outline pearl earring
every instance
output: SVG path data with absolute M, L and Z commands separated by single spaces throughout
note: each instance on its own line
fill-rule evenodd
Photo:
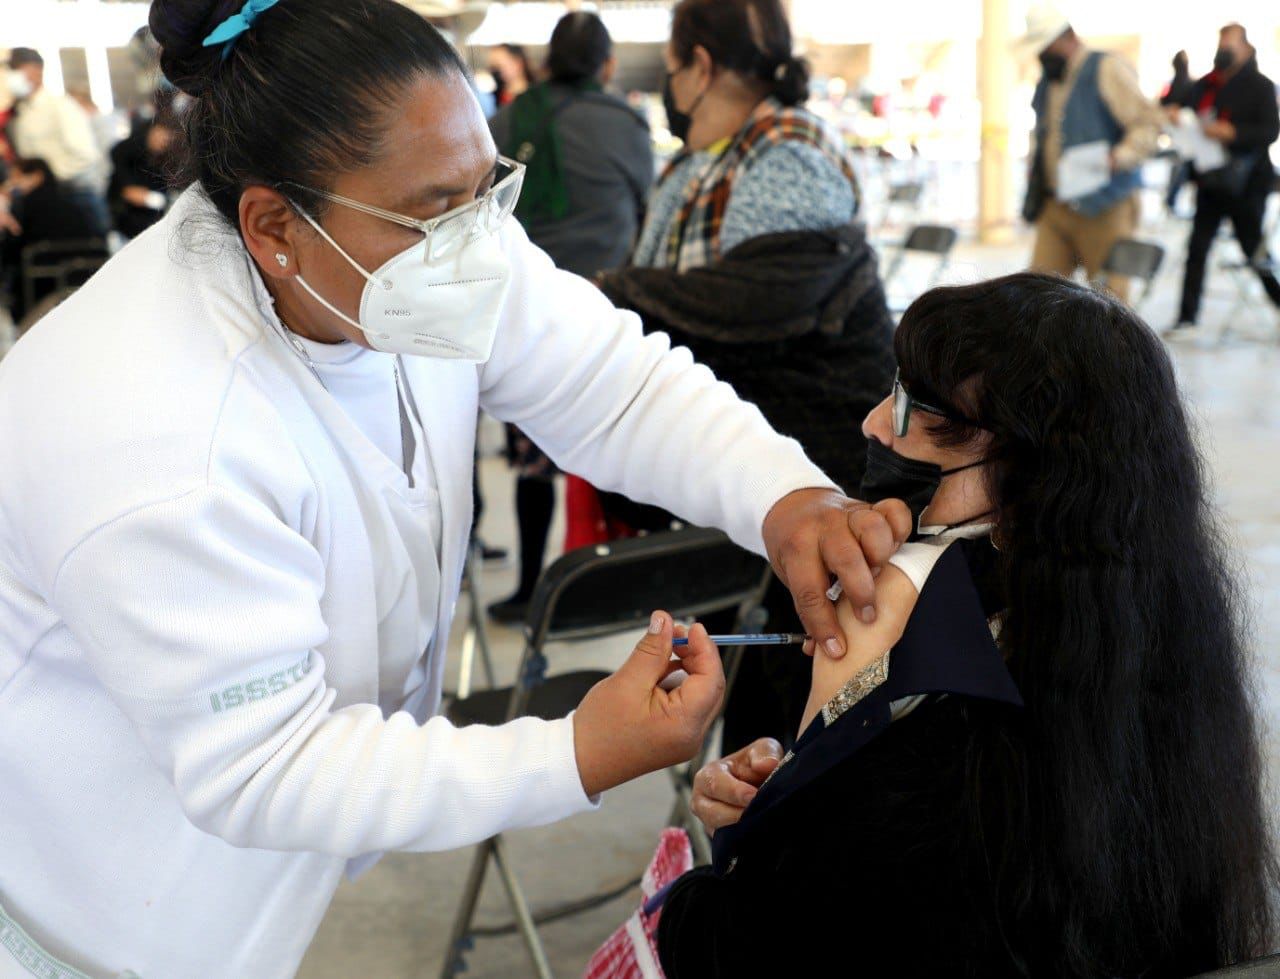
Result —
M 288 266 L 288 257 L 282 253 L 276 253 L 275 258 L 282 269 Z

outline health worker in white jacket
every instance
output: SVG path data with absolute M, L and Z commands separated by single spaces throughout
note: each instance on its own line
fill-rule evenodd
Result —
M 871 605 L 872 573 L 907 535 L 905 508 L 870 509 L 845 498 L 800 452 L 688 354 L 615 309 L 586 281 L 557 270 L 509 218 L 523 169 L 498 157 L 457 55 L 425 21 L 392 0 L 155 0 L 150 17 L 168 79 L 194 99 L 187 122 L 193 183 L 169 213 L 19 342 L 0 366 L 0 975 L 135 975 L 148 979 L 292 976 L 345 869 L 386 851 L 450 849 L 589 809 L 608 787 L 690 756 L 717 707 L 723 682 L 716 651 L 699 627 L 683 660 L 691 678 L 670 694 L 657 687 L 671 656 L 672 620 L 661 612 L 631 658 L 567 719 L 457 729 L 437 715 L 447 639 L 469 530 L 475 420 L 479 407 L 529 433 L 563 469 L 713 527 L 774 560 L 825 655 L 841 655 L 834 611 L 823 597 L 831 574 Z

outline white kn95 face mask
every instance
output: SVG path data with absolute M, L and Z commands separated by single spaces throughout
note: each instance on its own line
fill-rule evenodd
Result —
M 300 206 L 293 204 L 306 221 L 366 280 L 356 320 L 322 297 L 300 274 L 296 278 L 303 289 L 329 311 L 365 334 L 371 347 L 384 352 L 483 363 L 490 356 L 512 272 L 498 232 L 515 208 L 523 178 L 524 165 L 500 157 L 494 185 L 477 199 L 426 222 L 325 192 L 312 191 L 322 198 L 421 231 L 424 239 L 401 251 L 372 273 L 360 265 Z

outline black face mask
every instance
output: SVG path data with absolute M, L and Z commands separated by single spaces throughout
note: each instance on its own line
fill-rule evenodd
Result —
M 1235 56 L 1234 52 L 1228 49 L 1218 49 L 1214 56 L 1213 63 L 1215 70 L 1220 71 L 1225 71 L 1231 68 L 1235 62 Z
M 668 128 L 672 135 L 683 143 L 687 142 L 688 136 L 692 121 L 692 114 L 697 108 L 705 94 L 705 91 L 697 97 L 688 112 L 682 112 L 676 107 L 672 85 L 673 72 L 668 72 L 665 77 L 662 96 L 664 109 L 668 120 Z
M 985 460 L 946 470 L 934 463 L 911 459 L 902 455 L 872 437 L 868 441 L 866 466 L 858 497 L 867 503 L 876 503 L 886 499 L 902 499 L 911 511 L 913 534 L 918 531 L 920 518 L 932 501 L 944 477 L 984 464 Z
M 1065 56 L 1054 52 L 1046 51 L 1040 53 L 1039 58 L 1045 77 L 1052 82 L 1060 81 L 1065 76 L 1067 67 L 1067 60 Z

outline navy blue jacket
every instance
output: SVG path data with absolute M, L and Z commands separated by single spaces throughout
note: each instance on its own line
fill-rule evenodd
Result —
M 760 976 L 961 977 L 1064 976 L 1058 919 L 1029 908 L 1015 915 L 1021 862 L 1013 815 L 1028 803 L 1011 757 L 1025 758 L 1025 718 L 1018 690 L 987 627 L 988 616 L 1003 607 L 989 541 L 959 541 L 940 558 L 892 655 L 888 680 L 826 729 L 817 720 L 797 743 L 796 754 L 758 793 L 738 824 L 715 833 L 714 864 L 682 876 L 666 894 L 658 931 L 659 954 L 667 979 L 723 979 Z M 1202 929 L 1193 929 L 1171 950 L 1161 936 L 1124 932 L 1125 975 L 1154 979 L 1200 973 L 1218 960 Z M 889 702 L 915 693 L 928 697 L 900 720 L 889 722 Z
M 659 929 L 659 950 L 667 979 L 810 975 L 825 973 L 877 976 L 1000 976 L 1013 974 L 1012 960 L 998 926 L 994 889 L 975 842 L 985 833 L 998 834 L 999 787 L 984 786 L 982 774 L 971 771 L 970 740 L 978 732 L 988 739 L 1019 738 L 1020 696 L 988 628 L 988 613 L 970 567 L 988 541 L 953 544 L 935 565 L 892 658 L 887 681 L 825 729 L 820 718 L 799 738 L 794 756 L 761 789 L 738 823 L 715 833 L 713 868 L 700 868 L 681 878 L 666 896 Z M 968 826 L 961 814 L 967 793 L 990 789 L 997 820 L 981 827 Z M 921 693 L 929 698 L 900 720 L 890 723 L 890 702 Z

